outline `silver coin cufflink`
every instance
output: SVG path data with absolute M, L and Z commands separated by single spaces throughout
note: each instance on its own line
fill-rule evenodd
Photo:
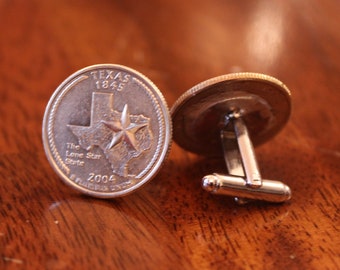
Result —
M 272 202 L 283 202 L 290 199 L 291 195 L 290 188 L 282 182 L 262 179 L 255 156 L 253 145 L 259 145 L 276 135 L 286 123 L 289 117 L 291 109 L 290 93 L 287 87 L 277 79 L 266 75 L 254 73 L 235 73 L 221 76 L 207 80 L 195 86 L 183 94 L 176 102 L 171 110 L 173 122 L 173 136 L 178 145 L 189 151 L 208 156 L 224 156 L 228 171 L 227 175 L 215 174 L 204 176 L 202 180 L 202 185 L 205 190 L 212 193 L 233 196 L 238 203 L 244 203 L 250 200 L 262 200 Z
M 125 66 L 109 64 L 102 64 L 87 67 L 71 75 L 56 89 L 47 106 L 44 117 L 42 133 L 44 146 L 47 157 L 52 167 L 65 183 L 81 192 L 95 197 L 106 198 L 113 198 L 129 194 L 153 178 L 159 170 L 168 153 L 171 140 L 171 117 L 163 95 L 150 80 L 138 72 Z

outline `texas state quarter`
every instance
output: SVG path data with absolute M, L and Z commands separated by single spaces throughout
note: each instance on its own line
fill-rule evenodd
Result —
M 169 150 L 171 139 L 171 120 L 168 107 L 162 94 L 150 80 L 140 73 L 130 68 L 124 66 L 111 64 L 102 64 L 87 67 L 75 73 L 68 78 L 56 89 L 47 106 L 43 121 L 42 133 L 44 146 L 47 157 L 52 167 L 65 183 L 81 192 L 95 197 L 106 198 L 113 198 L 129 194 L 153 178 L 160 168 Z

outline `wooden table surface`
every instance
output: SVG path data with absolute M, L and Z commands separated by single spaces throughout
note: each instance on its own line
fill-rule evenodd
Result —
M 340 75 L 340 4 L 339 0 L 270 1 L 173 0 L 169 1 L 57 0 L 53 1 L 0 0 L 0 177 L 0 269 L 340 269 L 340 177 Z M 282 180 L 292 188 L 293 196 L 290 202 L 282 204 L 255 203 L 242 206 L 236 205 L 231 197 L 213 196 L 201 189 L 200 184 L 203 175 L 215 172 L 227 172 L 223 160 L 206 158 L 190 154 L 174 143 L 169 158 L 156 178 L 134 193 L 125 197 L 109 200 L 96 199 L 82 195 L 66 186 L 53 171 L 44 154 L 41 136 L 42 119 L 47 102 L 58 85 L 72 73 L 86 66 L 98 63 L 117 63 L 136 69 L 151 79 L 161 89 L 170 107 L 181 94 L 199 82 L 218 75 L 243 71 L 259 72 L 274 76 L 284 82 L 292 92 L 293 111 L 290 120 L 283 130 L 271 141 L 257 148 L 256 152 L 262 174 L 265 178 Z

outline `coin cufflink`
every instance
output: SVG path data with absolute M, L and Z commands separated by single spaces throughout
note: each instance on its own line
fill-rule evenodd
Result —
M 44 148 L 48 159 L 52 167 L 65 183 L 81 192 L 95 197 L 110 198 L 126 195 L 135 190 L 152 179 L 159 170 L 168 152 L 171 141 L 171 117 L 163 95 L 150 80 L 138 72 L 125 66 L 109 64 L 101 64 L 87 67 L 71 75 L 56 90 L 49 101 L 44 115 L 42 132 Z
M 262 179 L 257 163 L 253 147 L 266 141 L 278 133 L 288 120 L 291 109 L 290 93 L 287 87 L 277 79 L 266 75 L 254 73 L 237 73 L 221 76 L 205 81 L 195 86 L 183 94 L 176 102 L 171 110 L 173 122 L 173 136 L 178 145 L 192 152 L 209 156 L 224 156 L 228 171 L 228 175 L 214 174 L 203 177 L 202 184 L 204 189 L 214 194 L 220 194 L 234 196 L 237 202 L 243 203 L 253 199 L 274 202 L 282 202 L 290 199 L 291 195 L 290 188 L 282 182 Z

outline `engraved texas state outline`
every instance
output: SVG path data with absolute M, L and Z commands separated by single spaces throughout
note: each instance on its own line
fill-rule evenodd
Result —
M 113 94 L 109 93 L 102 93 L 94 92 L 92 95 L 91 113 L 90 126 L 82 126 L 68 125 L 74 135 L 78 138 L 79 144 L 83 149 L 89 150 L 96 146 L 100 147 L 103 151 L 112 168 L 113 173 L 125 177 L 129 175 L 129 171 L 128 164 L 131 159 L 139 156 L 151 146 L 152 134 L 149 125 L 149 119 L 141 115 L 130 115 L 127 103 L 121 112 L 113 111 Z

